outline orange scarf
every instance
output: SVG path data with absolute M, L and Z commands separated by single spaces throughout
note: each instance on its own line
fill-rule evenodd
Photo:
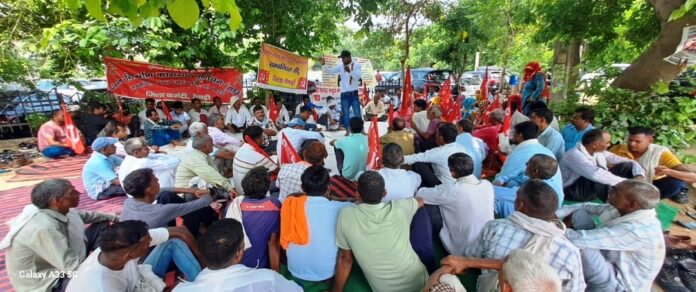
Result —
M 309 243 L 309 233 L 306 213 L 305 210 L 307 195 L 301 196 L 288 196 L 284 201 L 281 208 L 280 217 L 281 226 L 280 231 L 280 243 L 283 248 L 287 250 L 289 243 L 293 243 L 299 245 L 305 245 Z

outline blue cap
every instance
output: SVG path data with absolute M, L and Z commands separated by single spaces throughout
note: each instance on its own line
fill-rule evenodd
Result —
M 108 137 L 97 137 L 93 142 L 91 146 L 94 151 L 100 151 L 106 147 L 110 145 L 112 145 L 120 141 L 116 138 Z
M 293 118 L 287 125 L 287 126 L 292 127 L 300 126 L 304 128 L 305 127 L 305 123 L 302 119 L 298 118 Z

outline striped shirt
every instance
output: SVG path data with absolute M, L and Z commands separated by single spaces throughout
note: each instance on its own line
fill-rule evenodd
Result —
M 487 222 L 478 238 L 465 250 L 464 256 L 495 259 L 502 259 L 515 249 L 524 248 L 534 234 L 509 220 L 510 219 L 498 219 Z M 550 258 L 549 265 L 557 271 L 558 275 L 562 282 L 563 291 L 584 291 L 586 286 L 584 278 L 580 254 L 579 249 L 570 242 L 562 238 L 553 239 L 556 244 L 549 256 Z M 483 274 L 490 273 L 490 271 L 484 270 Z
M 664 238 L 662 234 L 661 224 L 657 218 L 648 219 L 625 222 L 590 230 L 566 230 L 566 237 L 580 249 L 596 249 L 601 250 L 606 259 L 613 265 L 617 272 L 617 279 L 629 291 L 650 291 L 654 280 L 661 269 L 665 256 L 665 249 Z M 619 217 L 619 213 L 612 206 L 605 204 L 584 203 L 565 207 L 556 212 L 560 219 L 576 210 L 581 209 L 592 215 L 599 216 L 600 221 L 605 223 Z
M 241 184 L 243 179 L 251 169 L 262 166 L 267 168 L 271 172 L 275 171 L 278 167 L 278 165 L 268 157 L 259 153 L 251 146 L 245 142 L 235 155 L 233 162 L 233 179 L 235 187 L 239 194 L 243 196 L 244 192 Z

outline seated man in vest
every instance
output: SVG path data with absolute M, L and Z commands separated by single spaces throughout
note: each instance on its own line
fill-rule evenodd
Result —
M 375 92 L 373 99 L 366 104 L 364 108 L 365 113 L 364 117 L 365 121 L 371 121 L 373 117 L 377 117 L 378 121 L 386 121 L 388 117 L 387 114 L 385 104 L 381 100 L 384 96 L 384 89 L 380 89 Z
M 566 237 L 576 246 L 581 249 L 582 267 L 588 291 L 650 291 L 654 280 L 661 269 L 665 256 L 665 244 L 660 221 L 656 217 L 655 207 L 660 198 L 658 189 L 646 182 L 634 180 L 624 180 L 609 191 L 607 204 L 584 203 L 567 206 L 557 212 L 559 218 L 565 218 L 570 229 L 566 231 Z M 592 216 L 597 216 L 602 224 L 601 228 L 596 226 Z
M 566 152 L 560 166 L 563 180 L 564 195 L 568 200 L 583 202 L 591 201 L 598 198 L 602 201 L 606 201 L 609 188 L 629 178 L 645 179 L 645 170 L 638 162 L 619 156 L 607 151 L 611 142 L 611 136 L 606 132 L 600 129 L 594 129 L 587 132 L 579 143 L 572 149 Z
M 689 202 L 687 183 L 691 183 L 696 182 L 696 174 L 682 163 L 668 148 L 654 143 L 654 134 L 653 130 L 646 127 L 632 127 L 628 129 L 629 134 L 627 144 L 618 145 L 613 147 L 610 151 L 616 155 L 637 161 L 645 170 L 646 174 L 646 181 L 656 186 L 660 191 L 661 198 L 669 198 L 678 203 L 684 204 Z

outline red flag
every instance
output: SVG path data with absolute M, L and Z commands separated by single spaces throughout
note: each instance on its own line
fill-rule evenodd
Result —
M 454 107 L 451 112 L 450 118 L 451 122 L 456 123 L 461 119 L 461 112 L 463 100 L 463 96 L 459 96 L 456 103 L 455 103 Z
M 273 97 L 271 97 L 269 103 L 269 119 L 274 122 L 277 122 L 277 119 L 279 115 L 279 111 L 277 107 Z
M 453 106 L 454 106 L 451 95 L 451 87 L 449 77 L 442 86 L 438 94 L 440 98 L 440 105 L 442 112 L 442 116 L 446 121 L 451 122 L 453 118 Z
M 66 105 L 63 102 L 61 105 L 63 111 L 64 117 L 65 129 L 68 143 L 70 144 L 70 148 L 76 153 L 74 154 L 80 154 L 84 153 L 85 149 L 84 145 L 82 143 L 79 131 L 76 127 L 69 113 L 68 113 Z
M 411 77 L 411 69 L 412 68 L 408 67 L 405 75 L 403 88 L 402 93 L 402 98 L 401 96 L 402 101 L 400 111 L 399 113 L 400 117 L 404 119 L 408 126 L 411 119 L 412 113 L 413 112 L 412 107 L 413 105 Z
M 485 72 L 483 80 L 481 84 L 480 91 L 481 100 L 487 100 L 488 96 L 488 85 L 489 81 L 488 74 L 488 70 L 487 65 L 485 71 Z
M 501 107 L 500 103 L 498 99 L 499 98 L 495 98 L 493 102 L 487 107 L 482 118 L 482 122 L 485 124 L 487 124 L 489 122 L 490 114 L 492 111 Z
M 123 108 L 121 98 L 120 96 L 117 96 L 117 100 L 118 112 L 122 117 L 123 115 Z
M 161 100 L 160 105 L 161 103 L 162 109 L 162 110 L 167 120 L 172 120 L 172 117 L 170 112 L 164 100 Z
M 249 136 L 244 136 L 244 141 L 251 146 L 254 150 L 256 152 L 260 154 L 271 161 L 275 163 L 266 152 L 257 145 Z M 272 174 L 271 172 L 271 180 L 276 180 L 277 178 L 277 172 L 273 172 Z
M 377 170 L 380 168 L 381 152 L 381 148 L 378 130 L 378 122 L 377 117 L 373 117 L 368 133 L 368 148 L 367 163 L 366 167 L 370 170 Z
M 388 126 L 391 127 L 393 119 L 394 119 L 394 112 L 393 105 L 391 104 L 389 105 L 388 114 Z
M 504 134 L 506 136 L 508 136 L 508 132 L 511 126 L 511 118 L 513 113 L 512 108 L 512 104 L 511 99 L 508 99 L 508 106 L 505 110 L 505 116 L 500 132 Z
M 277 154 L 280 156 L 280 164 L 296 163 L 302 161 L 299 155 L 295 149 L 290 141 L 286 137 L 285 133 L 281 133 L 282 138 L 281 153 Z
M 369 96 L 368 90 L 366 86 L 366 84 L 364 84 L 363 87 L 362 104 L 364 106 L 368 103 L 370 99 Z

